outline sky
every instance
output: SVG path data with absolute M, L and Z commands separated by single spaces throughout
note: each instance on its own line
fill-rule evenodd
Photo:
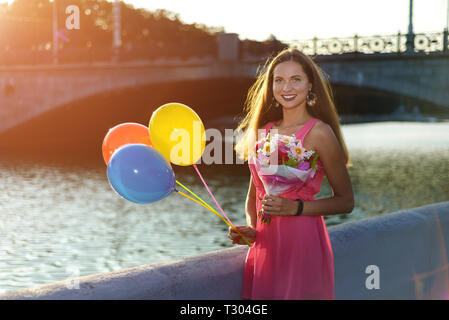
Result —
M 145 8 L 152 10 L 163 8 L 179 14 L 181 20 L 186 23 L 201 23 L 209 26 L 224 27 L 226 32 L 238 33 L 240 39 L 265 40 L 272 34 L 281 40 L 301 40 L 313 38 L 350 37 L 356 34 L 364 36 L 394 34 L 398 32 L 407 33 L 409 22 L 409 0 L 251 0 L 121 0 L 138 8 Z M 415 33 L 426 32 L 441 32 L 447 25 L 448 6 L 449 0 L 413 0 L 413 23 Z M 5 0 L 11 2 L 14 0 Z
M 281 40 L 309 39 L 315 37 L 324 38 L 352 36 L 357 33 L 361 36 L 367 36 L 381 34 L 395 34 L 399 31 L 407 33 L 409 23 L 409 0 L 252 0 L 124 0 L 137 8 L 145 8 L 152 10 L 159 8 L 164 8 L 179 14 L 182 21 L 186 23 L 201 23 L 211 26 L 223 26 L 226 32 L 238 33 L 241 39 L 266 40 L 271 33 Z M 449 0 L 413 0 L 413 16 L 414 32 L 442 32 L 447 22 L 447 4 Z

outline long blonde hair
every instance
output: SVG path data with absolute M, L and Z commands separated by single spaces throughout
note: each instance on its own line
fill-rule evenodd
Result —
M 268 122 L 283 118 L 282 108 L 274 108 L 273 81 L 273 72 L 275 67 L 279 64 L 286 61 L 295 61 L 301 65 L 309 80 L 312 84 L 312 89 L 317 98 L 316 103 L 313 107 L 306 105 L 307 112 L 312 116 L 319 119 L 330 126 L 339 142 L 344 154 L 346 167 L 352 166 L 347 148 L 341 132 L 339 117 L 335 105 L 332 90 L 324 72 L 318 67 L 312 59 L 297 49 L 293 48 L 287 48 L 280 52 L 273 58 L 268 58 L 262 70 L 255 82 L 250 88 L 244 106 L 244 111 L 246 114 L 237 127 L 237 131 L 243 132 L 243 136 L 235 146 L 235 150 L 240 158 L 247 161 L 249 147 L 254 144 L 258 129 L 263 129 Z

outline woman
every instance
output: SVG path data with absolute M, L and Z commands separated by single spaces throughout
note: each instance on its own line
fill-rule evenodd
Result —
M 266 131 L 277 130 L 277 134 L 288 135 L 295 134 L 301 141 L 304 148 L 318 153 L 318 171 L 301 188 L 285 192 L 279 196 L 266 194 L 254 164 L 249 164 L 251 176 L 246 202 L 246 214 L 247 226 L 238 226 L 238 231 L 254 244 L 247 253 L 243 283 L 242 298 L 247 299 L 334 299 L 334 277 L 333 254 L 323 215 L 350 213 L 354 206 L 353 191 L 347 169 L 350 164 L 348 152 L 341 133 L 339 120 L 329 85 L 319 67 L 307 56 L 296 49 L 284 50 L 265 65 L 265 70 L 258 78 L 249 91 L 245 109 L 247 113 L 238 128 L 246 133 L 236 146 L 237 153 L 248 161 L 248 149 L 255 147 L 257 131 L 261 129 Z M 325 174 L 333 191 L 333 197 L 316 200 L 314 196 L 319 192 Z M 240 236 L 230 228 L 228 236 L 232 243 L 245 245 Z M 270 224 L 264 223 L 256 216 L 259 211 L 271 216 Z

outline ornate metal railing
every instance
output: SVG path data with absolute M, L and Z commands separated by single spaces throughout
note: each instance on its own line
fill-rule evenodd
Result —
M 412 53 L 449 52 L 448 43 L 448 33 L 446 30 L 438 33 L 403 34 L 376 36 L 369 36 L 361 37 L 357 35 L 353 37 L 342 38 L 320 39 L 316 38 L 305 40 L 282 41 L 285 43 L 297 48 L 309 55 L 331 55 L 349 53 L 362 53 L 366 54 L 387 53 Z

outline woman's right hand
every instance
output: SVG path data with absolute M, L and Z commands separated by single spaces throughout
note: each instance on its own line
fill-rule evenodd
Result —
M 249 226 L 235 226 L 236 228 L 241 234 L 241 235 L 239 234 L 233 229 L 229 227 L 228 237 L 232 242 L 232 244 L 248 245 L 247 244 L 242 238 L 242 234 L 251 244 L 255 241 L 256 237 L 256 230 L 253 228 Z

